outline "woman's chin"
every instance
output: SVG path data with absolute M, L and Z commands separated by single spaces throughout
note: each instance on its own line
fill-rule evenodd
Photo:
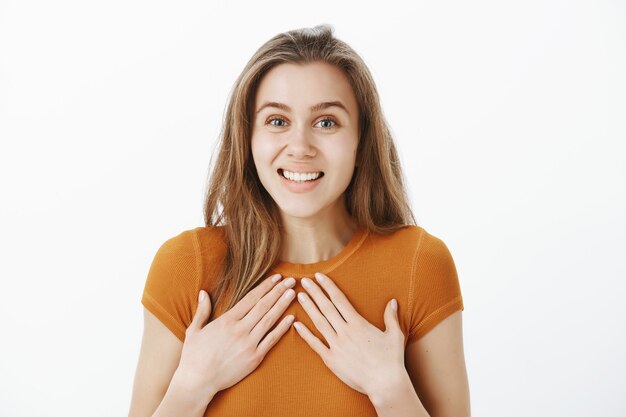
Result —
M 283 216 L 306 219 L 314 218 L 320 214 L 320 207 L 301 206 L 293 207 L 287 207 L 278 205 L 281 211 Z
M 279 200 L 277 205 L 282 215 L 293 218 L 306 219 L 311 219 L 327 217 L 328 216 L 333 217 L 341 215 L 341 208 L 339 204 L 339 199 L 332 201 L 321 201 L 318 199 L 303 199 L 299 201 L 288 201 L 289 199 L 282 200 L 284 201 Z

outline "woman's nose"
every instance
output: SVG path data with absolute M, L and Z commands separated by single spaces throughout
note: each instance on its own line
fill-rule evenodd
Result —
M 289 137 L 288 146 L 288 151 L 289 155 L 297 156 L 308 155 L 314 155 L 315 152 L 313 146 L 311 133 L 306 130 L 306 128 L 298 128 L 291 133 L 293 134 Z

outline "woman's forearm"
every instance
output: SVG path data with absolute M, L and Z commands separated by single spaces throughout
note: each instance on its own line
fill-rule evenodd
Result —
M 213 398 L 216 392 L 209 387 L 197 387 L 184 375 L 176 371 L 171 381 L 167 391 L 162 401 L 152 416 L 153 417 L 177 417 L 181 416 L 190 417 L 202 417 L 204 414 L 208 405 Z

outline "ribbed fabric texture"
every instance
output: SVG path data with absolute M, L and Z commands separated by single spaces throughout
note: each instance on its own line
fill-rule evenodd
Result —
M 453 312 L 464 309 L 460 286 L 454 261 L 445 243 L 419 226 L 407 226 L 388 236 L 373 235 L 360 227 L 341 252 L 330 259 L 312 264 L 297 264 L 279 261 L 266 276 L 279 272 L 286 278 L 292 276 L 297 279 L 295 292 L 305 292 L 299 280 L 304 277 L 314 278 L 313 274 L 319 271 L 330 277 L 364 318 L 381 330 L 385 329 L 383 316 L 386 305 L 393 297 L 398 300 L 400 326 L 405 335 L 405 345 L 419 339 Z M 223 417 L 260 416 L 351 416 L 376 417 L 376 412 L 367 396 L 352 389 L 332 373 L 292 326 L 267 354 L 257 369 L 231 388 L 219 392 L 208 406 L 205 416 Z M 196 309 L 198 292 L 202 288 L 211 294 L 217 282 L 217 272 L 226 252 L 223 227 L 197 227 L 183 232 L 167 240 L 158 250 L 149 271 L 142 298 L 142 304 L 158 318 L 182 341 Z M 292 314 L 326 345 L 326 341 L 298 302 L 294 300 L 282 316 Z M 221 315 L 220 306 L 215 307 L 215 319 Z

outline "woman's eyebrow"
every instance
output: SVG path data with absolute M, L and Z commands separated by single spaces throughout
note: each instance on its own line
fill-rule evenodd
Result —
M 345 111 L 350 116 L 349 112 L 344 104 L 340 101 L 330 101 L 326 102 L 322 102 L 314 105 L 310 107 L 310 112 L 315 112 L 323 110 L 330 107 L 337 107 Z M 275 102 L 266 102 L 255 112 L 258 113 L 262 110 L 267 107 L 272 107 L 280 109 L 287 112 L 291 112 L 291 108 L 287 105 L 283 103 Z

